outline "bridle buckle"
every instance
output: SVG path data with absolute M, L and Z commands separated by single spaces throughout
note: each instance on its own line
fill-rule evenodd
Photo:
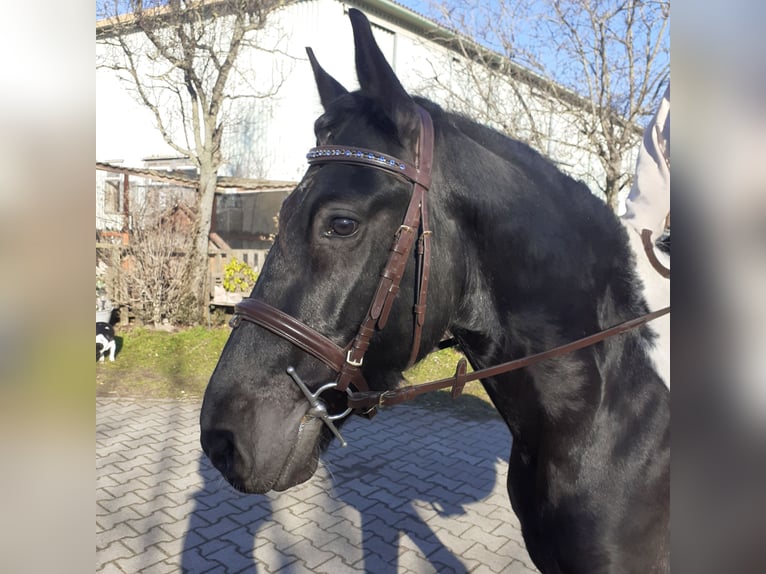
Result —
M 356 367 L 360 367 L 363 365 L 364 357 L 364 356 L 357 360 L 352 359 L 352 350 L 347 351 L 346 359 L 346 363 L 347 363 L 352 366 Z

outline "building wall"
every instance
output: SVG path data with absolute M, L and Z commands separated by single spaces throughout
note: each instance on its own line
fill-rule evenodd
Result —
M 290 5 L 273 15 L 268 30 L 262 32 L 259 41 L 262 45 L 277 47 L 279 53 L 270 54 L 254 50 L 243 52 L 240 63 L 244 78 L 231 84 L 230 93 L 247 93 L 255 86 L 266 91 L 279 84 L 278 92 L 271 98 L 239 100 L 230 111 L 232 120 L 227 126 L 224 153 L 227 161 L 219 173 L 223 175 L 275 180 L 299 181 L 306 168 L 305 151 L 314 145 L 313 124 L 322 111 L 304 47 L 311 46 L 323 67 L 349 90 L 358 88 L 355 74 L 352 30 L 346 14 L 349 4 L 333 0 L 307 0 Z M 481 108 L 475 89 L 466 79 L 467 63 L 457 54 L 367 9 L 377 39 L 405 88 L 412 93 L 426 96 L 448 108 L 459 108 L 456 92 L 477 109 Z M 113 73 L 100 68 L 96 74 L 97 100 L 97 161 L 122 160 L 122 165 L 142 168 L 146 156 L 176 154 L 160 137 L 150 113 L 133 99 Z M 541 151 L 552 157 L 563 170 L 584 181 L 597 193 L 602 176 L 597 159 L 579 147 L 578 133 L 572 122 L 555 104 L 535 95 L 527 85 L 520 88 L 528 104 L 537 111 L 535 122 L 551 134 Z M 514 120 L 523 139 L 525 126 L 513 93 L 499 83 L 497 96 L 500 101 L 510 102 L 505 113 L 483 118 L 489 125 L 502 126 Z M 632 171 L 633 161 L 630 157 L 625 170 Z

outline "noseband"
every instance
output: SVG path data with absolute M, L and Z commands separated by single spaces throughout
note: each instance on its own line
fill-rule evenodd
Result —
M 428 225 L 427 192 L 430 185 L 433 160 L 433 123 L 427 111 L 415 105 L 420 121 L 420 128 L 414 165 L 389 155 L 363 148 L 325 145 L 312 148 L 307 155 L 309 165 L 337 163 L 372 167 L 400 177 L 412 184 L 412 194 L 402 224 L 396 231 L 387 261 L 366 316 L 352 341 L 343 348 L 297 319 L 259 300 L 246 298 L 236 305 L 230 325 L 236 328 L 243 319 L 254 323 L 285 339 L 322 362 L 337 374 L 336 382 L 326 384 L 309 399 L 313 409 L 321 391 L 331 388 L 345 393 L 351 383 L 359 391 L 370 391 L 361 370 L 366 352 L 374 332 L 385 327 L 414 245 L 417 239 L 417 280 L 415 293 L 413 338 L 409 360 L 410 366 L 417 359 L 425 316 L 430 264 L 430 241 L 432 233 Z M 370 417 L 375 414 L 377 406 L 373 405 L 357 412 Z M 331 423 L 334 418 L 320 416 L 337 435 L 337 431 Z M 295 380 L 295 370 L 290 367 L 289 375 Z M 305 394 L 308 390 L 296 380 Z

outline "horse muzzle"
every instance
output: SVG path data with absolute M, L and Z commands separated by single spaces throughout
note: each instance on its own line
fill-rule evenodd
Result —
M 347 399 L 352 391 L 337 391 L 335 382 L 326 383 L 312 392 L 299 376 L 293 367 L 288 367 L 287 373 L 301 391 L 306 401 L 293 393 L 283 401 L 247 400 L 231 395 L 216 398 L 206 397 L 200 419 L 202 449 L 212 464 L 235 489 L 247 493 L 263 493 L 273 490 L 281 491 L 309 479 L 315 472 L 321 450 L 329 444 L 331 436 L 337 437 L 343 447 L 347 445 L 336 424 L 351 414 L 353 410 L 347 406 Z

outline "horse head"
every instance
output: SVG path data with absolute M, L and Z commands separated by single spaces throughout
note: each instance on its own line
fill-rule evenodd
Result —
M 249 299 L 274 314 L 308 327 L 312 337 L 322 336 L 344 351 L 355 338 L 369 310 L 392 248 L 413 195 L 413 182 L 390 171 L 340 162 L 311 164 L 302 180 L 281 206 L 278 234 Z M 329 445 L 333 430 L 310 412 L 311 406 L 294 378 L 299 378 L 311 392 L 337 379 L 337 372 L 314 354 L 258 324 L 243 320 L 232 332 L 206 389 L 201 414 L 201 440 L 204 453 L 235 488 L 245 492 L 281 491 L 306 480 L 316 471 L 319 454 Z M 416 166 L 421 130 L 421 115 L 414 100 L 406 93 L 375 41 L 368 20 L 360 11 L 348 11 L 353 25 L 359 91 L 349 92 L 325 71 L 308 50 L 324 113 L 315 123 L 317 146 L 335 146 L 346 153 L 365 148 Z M 385 328 L 371 328 L 363 364 L 354 363 L 361 375 L 350 380 L 351 389 L 363 383 L 371 390 L 384 390 L 396 385 L 411 359 L 421 357 L 436 344 L 448 325 L 441 313 L 430 313 L 413 354 L 411 350 L 414 333 L 413 309 L 419 273 L 415 250 L 404 261 L 399 288 L 387 303 Z M 431 281 L 442 285 L 428 297 L 429 308 L 445 307 L 455 296 L 446 285 L 448 276 L 456 271 L 446 254 L 457 247 L 446 241 L 433 247 Z M 323 405 L 331 416 L 345 412 L 345 394 L 333 388 L 321 394 Z M 442 217 L 438 209 L 431 209 L 431 220 Z

